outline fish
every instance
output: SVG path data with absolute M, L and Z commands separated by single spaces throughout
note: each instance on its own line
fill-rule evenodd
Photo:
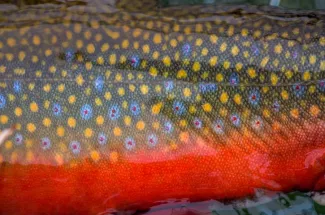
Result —
M 111 211 L 142 210 L 173 200 L 203 201 L 210 200 L 231 200 L 253 195 L 257 189 L 286 192 L 295 191 L 324 191 L 325 155 L 325 44 L 324 15 L 323 11 L 287 10 L 274 7 L 246 5 L 159 7 L 159 1 L 137 0 L 62 2 L 44 1 L 23 1 L 0 5 L 0 164 L 0 214 L 94 214 Z

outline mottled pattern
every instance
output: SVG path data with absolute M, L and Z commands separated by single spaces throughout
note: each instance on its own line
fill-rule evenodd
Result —
M 324 120 L 325 84 L 325 46 L 324 15 L 317 13 L 312 17 L 302 13 L 290 18 L 290 13 L 282 14 L 280 10 L 275 18 L 266 9 L 254 14 L 248 13 L 255 8 L 219 7 L 190 7 L 186 10 L 157 9 L 153 3 L 137 2 L 131 5 L 119 0 L 116 8 L 105 7 L 93 14 L 80 8 L 38 9 L 35 13 L 29 7 L 15 11 L 1 11 L 0 37 L 0 130 L 15 125 L 17 132 L 1 146 L 0 159 L 7 162 L 60 164 L 89 156 L 95 161 L 106 159 L 114 161 L 121 157 L 144 150 L 148 153 L 157 150 L 173 153 L 188 144 L 196 144 L 201 139 L 216 148 L 234 144 L 233 134 L 240 136 L 248 134 L 270 148 L 275 140 L 271 137 L 275 131 L 282 133 L 283 138 L 299 140 L 299 134 L 292 127 L 299 127 L 304 121 L 313 122 Z

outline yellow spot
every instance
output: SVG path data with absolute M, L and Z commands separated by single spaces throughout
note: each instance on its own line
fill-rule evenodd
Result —
M 113 130 L 113 134 L 116 136 L 121 136 L 122 135 L 122 131 L 119 127 L 115 127 Z
M 131 124 L 131 117 L 130 116 L 126 116 L 125 115 L 124 120 L 125 125 L 130 126 Z
M 93 54 L 95 51 L 95 46 L 91 43 L 87 45 L 87 52 L 91 54 Z
M 80 86 L 82 86 L 84 82 L 84 80 L 81 74 L 79 74 L 76 78 L 76 83 Z
M 201 46 L 203 42 L 204 41 L 200 38 L 198 38 L 195 43 L 196 46 Z
M 170 66 L 171 64 L 171 60 L 169 56 L 165 56 L 163 59 L 163 62 L 165 66 Z
M 282 98 L 285 100 L 287 100 L 289 97 L 289 95 L 287 91 L 285 90 L 284 89 L 281 93 Z
M 289 70 L 285 72 L 285 74 L 288 79 L 291 79 L 293 76 L 293 72 Z
M 49 118 L 44 118 L 43 121 L 43 125 L 46 127 L 50 127 L 51 125 L 51 119 Z
M 59 137 L 63 137 L 65 135 L 65 131 L 64 127 L 60 126 L 58 126 L 57 129 L 57 134 Z
M 298 118 L 299 116 L 299 110 L 297 109 L 292 109 L 290 112 L 291 116 L 295 118 Z
M 146 45 L 143 45 L 142 49 L 143 51 L 143 53 L 148 54 L 150 51 L 150 46 L 148 44 L 144 44 Z
M 92 151 L 91 151 L 90 155 L 93 161 L 94 160 L 96 162 L 100 159 L 100 155 L 98 151 L 94 150 Z
M 210 58 L 209 63 L 211 67 L 215 66 L 217 64 L 218 58 L 217 56 L 214 56 Z
M 70 95 L 68 99 L 68 101 L 70 104 L 74 104 L 76 100 L 76 99 L 75 95 Z
M 274 52 L 277 54 L 281 54 L 282 50 L 283 49 L 281 44 L 277 44 L 274 48 Z
M 230 68 L 230 64 L 232 64 L 227 60 L 225 61 L 224 62 L 223 66 L 225 69 L 229 69 Z
M 6 69 L 6 66 L 1 65 L 0 68 L 0 73 L 5 73 Z
M 151 76 L 156 77 L 158 73 L 158 69 L 157 71 L 156 67 L 150 67 L 149 72 Z
M 160 103 L 158 103 L 154 105 L 153 105 L 152 109 L 152 113 L 155 115 L 159 114 L 161 110 L 162 106 L 162 105 L 161 101 Z
M 144 121 L 139 121 L 138 123 L 137 121 L 136 128 L 139 130 L 143 130 L 145 128 L 145 124 Z
M 310 64 L 312 64 L 312 65 L 316 63 L 317 58 L 316 55 L 310 55 L 309 60 Z
M 31 90 L 31 92 L 34 88 L 35 87 L 35 83 L 30 83 L 28 86 L 29 90 Z
M 26 158 L 27 162 L 32 162 L 34 159 L 34 155 L 31 151 L 27 151 Z
M 84 131 L 84 135 L 86 138 L 90 138 L 93 134 L 93 132 L 91 128 L 86 128 Z
M 196 63 L 195 61 L 192 68 L 194 72 L 195 72 L 199 71 L 201 67 L 200 63 L 196 61 Z
M 255 78 L 257 76 L 256 71 L 254 68 L 248 68 L 248 72 L 247 70 L 249 76 L 252 78 Z
M 20 61 L 23 61 L 24 60 L 26 55 L 25 52 L 21 52 L 23 51 L 19 52 L 18 57 Z
M 101 51 L 104 52 L 106 52 L 109 48 L 109 44 L 108 43 L 104 43 L 101 47 Z
M 187 72 L 183 69 L 182 69 L 178 71 L 177 76 L 178 79 L 186 78 L 187 76 Z
M 235 103 L 239 105 L 240 103 L 241 105 L 241 96 L 239 94 L 235 94 L 234 99 Z
M 184 88 L 183 91 L 184 96 L 186 97 L 190 97 L 192 94 L 190 88 Z
M 313 105 L 310 107 L 310 111 L 311 115 L 315 117 L 319 115 L 320 111 L 319 107 L 317 105 Z
M 212 111 L 212 107 L 210 103 L 206 103 L 202 105 L 203 110 L 206 112 L 211 112 Z
M 116 64 L 116 55 L 115 54 L 111 54 L 109 57 L 109 63 L 112 65 Z
M 153 38 L 154 43 L 156 44 L 160 44 L 162 41 L 162 39 L 161 34 L 155 34 Z
M 260 64 L 262 68 L 263 67 L 264 68 L 267 64 L 269 60 L 269 57 L 264 57 L 261 62 Z
M 8 46 L 13 47 L 16 45 L 16 40 L 13 38 L 8 38 L 7 41 Z
M 241 63 L 237 63 L 235 66 L 237 72 L 238 72 L 243 68 L 243 64 Z
M 16 107 L 14 113 L 15 111 L 15 115 L 19 117 L 22 115 L 22 109 L 20 107 Z
M 111 93 L 109 92 L 105 92 L 105 95 L 104 96 L 106 100 L 110 100 L 112 97 Z
M 119 154 L 115 151 L 114 151 L 110 153 L 109 158 L 110 161 L 113 162 L 113 163 L 118 161 Z
M 55 156 L 55 161 L 56 161 L 58 165 L 62 165 L 64 162 L 62 155 L 56 153 Z
M 239 48 L 235 45 L 234 45 L 231 50 L 231 52 L 233 56 L 237 56 L 239 53 Z
M 311 75 L 309 71 L 305 72 L 303 74 L 303 80 L 306 81 L 310 80 L 311 76 Z
M 325 37 L 321 37 L 319 41 L 321 46 L 325 46 Z
M 147 85 L 141 85 L 140 88 L 141 93 L 144 94 L 144 95 L 148 93 L 149 89 Z
M 177 41 L 174 39 L 173 38 L 170 42 L 170 44 L 174 49 L 177 45 Z
M 122 48 L 127 49 L 129 46 L 129 41 L 127 40 L 123 40 L 122 44 Z
M 76 126 L 76 122 L 75 118 L 71 117 L 69 117 L 67 121 L 68 126 L 72 128 L 74 128 Z
M 34 37 L 33 35 L 32 41 L 33 39 L 33 44 L 38 46 L 39 44 L 40 46 L 40 40 L 39 36 L 35 35 Z
M 229 98 L 227 93 L 225 92 L 223 92 L 220 97 L 220 101 L 223 103 L 226 103 L 228 101 L 228 97 Z
M 117 91 L 120 96 L 124 96 L 125 95 L 125 91 L 123 87 L 118 88 L 118 91 Z
M 33 102 L 31 103 L 30 104 L 30 110 L 33 112 L 38 112 L 38 107 L 37 103 Z
M 57 90 L 61 93 L 64 91 L 65 87 L 65 85 L 64 84 L 60 84 L 59 86 L 58 84 Z
M 188 132 L 181 132 L 179 136 L 179 140 L 182 142 L 186 143 L 190 141 L 189 140 L 190 136 Z
M 4 115 L 0 115 L 0 120 L 1 124 L 7 124 L 8 120 L 9 120 L 8 116 Z
M 25 69 L 23 68 L 15 68 L 14 71 L 15 74 L 20 75 L 24 75 L 25 73 Z
M 278 76 L 274 73 L 272 73 L 271 76 L 271 81 L 272 85 L 276 85 L 278 82 Z
M 217 44 L 218 38 L 217 36 L 213 34 L 213 35 L 210 36 L 210 39 L 211 43 L 215 44 L 216 42 Z
M 223 75 L 220 73 L 219 72 L 216 76 L 217 83 L 218 82 L 224 81 L 223 80 Z
M 7 150 L 11 149 L 13 144 L 12 141 L 9 140 L 5 142 L 5 147 Z
M 32 133 L 36 130 L 36 126 L 32 123 L 28 123 L 27 126 L 27 130 Z
M 43 89 L 45 92 L 49 92 L 51 89 L 51 85 L 49 84 L 45 84 L 47 85 L 44 85 Z
M 91 62 L 86 62 L 85 65 L 87 71 L 90 71 L 91 70 L 93 65 L 92 64 Z
M 48 100 L 47 99 L 44 103 L 44 107 L 47 109 L 48 109 L 50 105 L 50 101 Z
M 226 51 L 227 47 L 227 45 L 224 41 L 224 43 L 222 43 L 220 47 L 220 51 L 222 52 Z

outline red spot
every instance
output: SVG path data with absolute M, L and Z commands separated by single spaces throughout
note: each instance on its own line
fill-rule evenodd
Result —
M 175 110 L 178 111 L 179 109 L 178 105 L 176 108 L 175 106 Z
M 300 86 L 298 84 L 296 87 L 296 90 L 299 90 L 300 88 Z
M 46 146 L 47 144 L 47 142 L 43 142 L 43 145 Z
M 132 141 L 128 141 L 128 145 L 132 145 Z
M 252 95 L 252 100 L 255 100 L 256 99 L 256 95 Z
M 88 110 L 85 110 L 84 113 L 85 114 L 87 115 L 88 114 Z
M 237 120 L 237 117 L 233 117 L 232 120 L 235 121 Z
M 116 110 L 114 109 L 113 108 L 112 113 L 116 113 Z
M 136 111 L 136 107 L 133 107 L 132 110 L 135 111 Z
M 102 137 L 101 136 L 99 140 L 102 141 L 105 139 Z
M 77 145 L 73 145 L 73 147 L 72 145 L 73 149 L 77 149 Z

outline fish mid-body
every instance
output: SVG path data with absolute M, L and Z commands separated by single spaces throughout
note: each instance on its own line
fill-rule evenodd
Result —
M 267 8 L 246 7 L 194 7 L 157 9 L 146 2 L 132 4 L 118 1 L 115 6 L 103 5 L 99 7 L 55 6 L 40 7 L 26 6 L 21 9 L 2 10 L 0 28 L 0 124 L 1 134 L 0 159 L 1 163 L 0 176 L 0 211 L 7 213 L 97 213 L 110 209 L 145 208 L 166 200 L 187 198 L 192 201 L 211 199 L 232 199 L 253 194 L 256 188 L 279 191 L 323 189 L 325 141 L 324 106 L 325 98 L 325 40 L 324 17 L 321 13 L 277 10 L 269 12 Z

